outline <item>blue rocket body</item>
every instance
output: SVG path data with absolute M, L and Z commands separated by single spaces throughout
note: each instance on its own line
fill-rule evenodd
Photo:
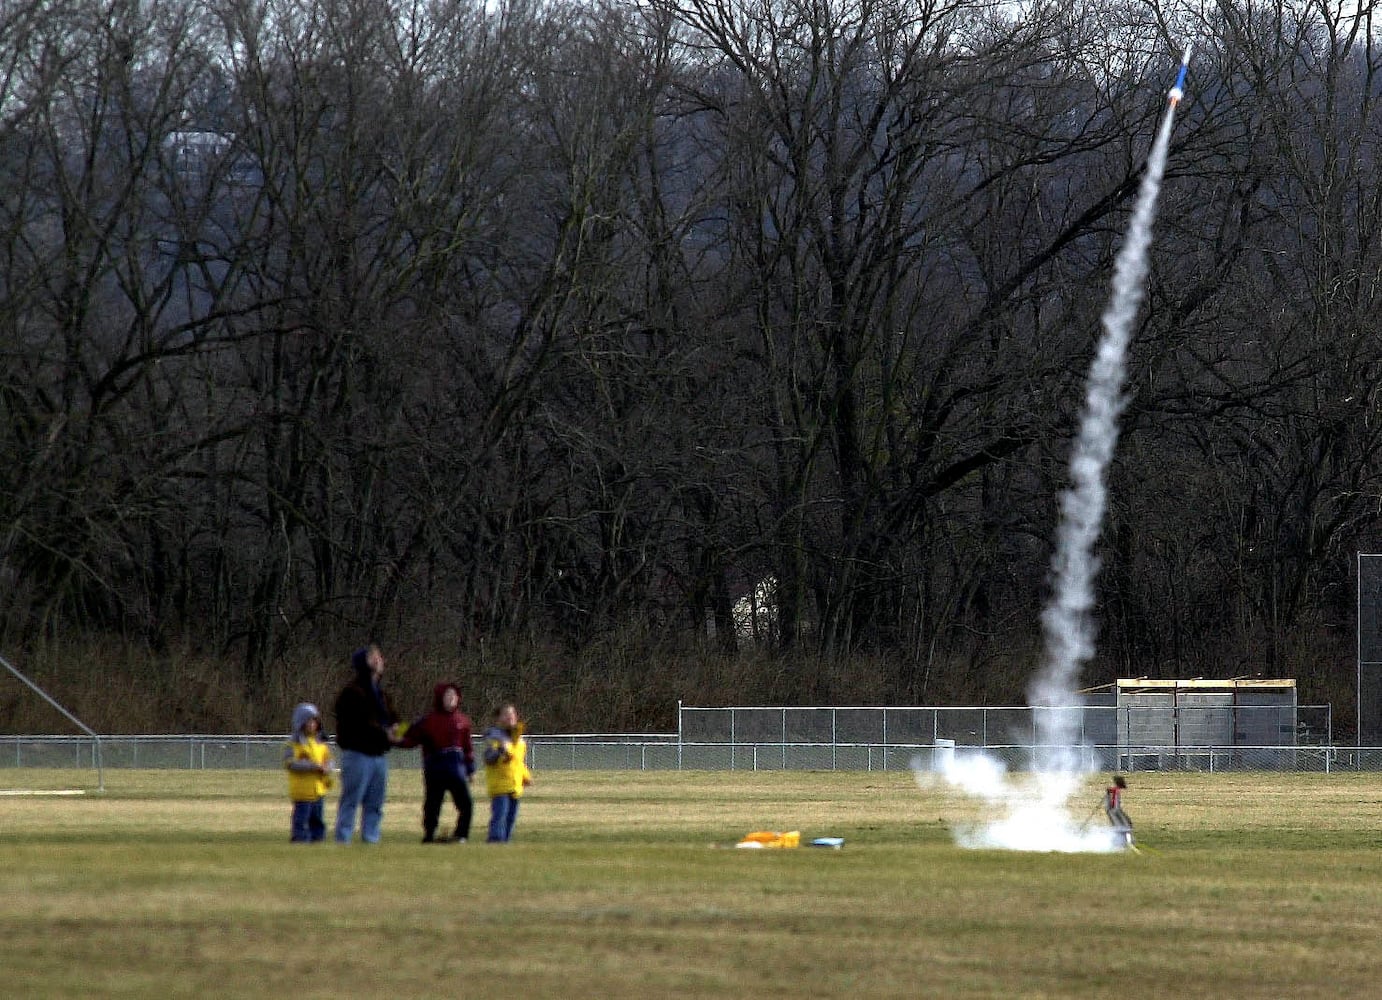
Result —
M 1184 86 L 1188 69 L 1188 65 L 1191 52 L 1191 45 L 1186 45 L 1174 84 L 1168 93 L 1168 103 L 1173 107 L 1178 104 L 1184 95 Z

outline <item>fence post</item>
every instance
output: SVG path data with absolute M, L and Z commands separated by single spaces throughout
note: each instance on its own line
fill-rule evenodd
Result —
M 882 737 L 883 743 L 882 754 L 883 756 L 882 767 L 883 772 L 887 770 L 888 760 L 888 729 L 887 720 L 888 716 L 887 709 L 884 708 L 882 714 Z
M 837 730 L 837 709 L 832 708 L 832 771 L 838 770 L 837 749 L 838 745 Z

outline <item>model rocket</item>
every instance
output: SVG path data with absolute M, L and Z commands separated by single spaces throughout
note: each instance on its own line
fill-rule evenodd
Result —
M 1188 65 L 1191 53 L 1191 44 L 1186 45 L 1175 81 L 1168 94 L 1168 102 L 1171 107 L 1176 107 L 1185 94 L 1183 89 L 1188 69 Z

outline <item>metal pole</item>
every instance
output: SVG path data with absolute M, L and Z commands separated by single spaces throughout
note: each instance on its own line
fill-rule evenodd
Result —
M 1 655 L 0 664 L 47 703 L 94 740 L 97 748 L 94 754 L 98 777 L 98 791 L 104 791 L 103 769 L 99 751 L 99 735 L 50 696 L 41 688 L 29 679 Z
M 887 771 L 888 755 L 888 738 L 887 715 L 887 709 L 884 707 L 882 722 L 882 740 L 883 744 L 882 751 L 882 770 Z

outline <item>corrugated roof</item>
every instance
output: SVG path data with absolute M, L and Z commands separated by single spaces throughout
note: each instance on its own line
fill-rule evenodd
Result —
M 1292 679 L 1161 679 L 1127 678 L 1117 680 L 1116 685 L 1119 691 L 1128 689 L 1151 690 L 1239 690 L 1247 689 L 1268 690 L 1287 690 L 1296 688 L 1296 681 Z

